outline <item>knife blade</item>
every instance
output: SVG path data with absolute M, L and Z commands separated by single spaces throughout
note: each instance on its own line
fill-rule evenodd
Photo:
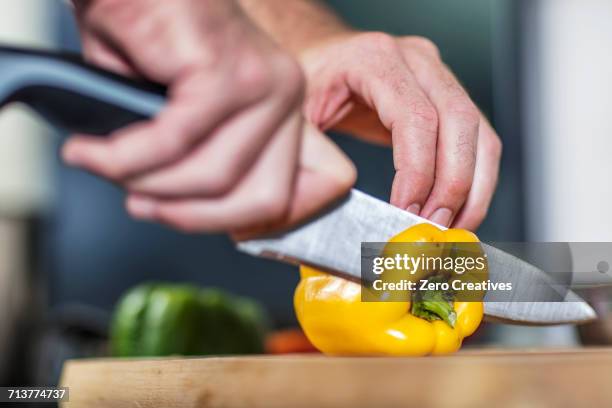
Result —
M 270 258 L 295 264 L 302 263 L 323 269 L 335 275 L 361 281 L 361 242 L 385 242 L 398 233 L 416 224 L 432 222 L 353 189 L 346 198 L 314 219 L 289 231 L 265 238 L 244 241 L 237 244 L 239 250 L 254 256 Z M 502 301 L 493 301 L 485 296 L 485 314 L 494 320 L 524 324 L 554 324 L 584 322 L 596 318 L 594 310 L 569 288 L 559 291 L 554 282 L 544 271 L 514 256 L 489 245 L 482 244 L 488 259 L 489 279 L 494 282 L 510 282 L 515 289 Z M 559 301 L 542 301 L 550 299 Z

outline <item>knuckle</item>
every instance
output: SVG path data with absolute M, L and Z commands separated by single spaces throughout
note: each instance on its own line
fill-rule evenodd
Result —
M 452 199 L 465 198 L 468 194 L 471 188 L 471 179 L 460 177 L 452 177 L 447 180 L 442 182 L 443 191 L 447 191 L 447 196 Z
M 474 125 L 478 124 L 480 121 L 480 112 L 474 104 L 469 98 L 465 96 L 460 96 L 462 97 L 451 98 L 447 104 L 446 108 L 449 113 L 455 116 L 460 118 L 467 123 Z
M 194 49 L 188 53 L 182 53 L 176 52 L 174 56 L 177 65 L 181 65 L 190 67 L 196 72 L 201 74 L 201 82 L 204 83 L 210 82 L 210 74 L 217 74 L 223 70 L 228 70 L 228 64 L 224 52 L 223 47 L 218 44 L 211 43 L 206 46 Z
M 439 121 L 438 113 L 434 106 L 429 101 L 423 100 L 412 102 L 408 107 L 409 119 L 412 125 L 431 132 L 437 132 Z
M 379 52 L 381 51 L 390 53 L 398 51 L 398 46 L 397 39 L 393 36 L 389 34 L 382 32 L 369 32 L 360 35 L 357 39 L 364 46 L 368 49 L 372 49 Z
M 425 37 L 419 36 L 410 37 L 410 41 L 414 47 L 423 53 L 427 55 L 432 57 L 439 58 L 440 56 L 440 51 L 436 44 L 431 40 Z
M 266 91 L 272 86 L 272 79 L 269 73 L 268 65 L 262 56 L 256 55 L 252 55 L 242 59 L 236 73 L 235 80 L 238 87 L 250 90 L 255 90 Z

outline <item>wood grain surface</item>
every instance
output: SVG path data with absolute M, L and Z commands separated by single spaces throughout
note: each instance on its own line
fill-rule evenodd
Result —
M 171 359 L 114 360 L 110 359 L 70 361 L 65 365 L 61 384 L 70 388 L 70 401 L 64 407 L 111 407 L 115 408 L 174 407 L 367 407 L 470 407 L 612 407 L 612 348 L 549 350 L 490 350 L 468 351 L 445 357 L 409 358 L 350 358 L 307 355 Z

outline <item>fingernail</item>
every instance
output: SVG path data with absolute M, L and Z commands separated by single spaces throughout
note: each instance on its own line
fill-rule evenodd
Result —
M 414 215 L 419 215 L 421 208 L 420 204 L 416 203 L 410 205 L 406 210 L 411 213 L 416 214 Z
M 435 211 L 430 218 L 431 221 L 438 224 L 446 227 L 449 226 L 451 219 L 452 215 L 452 211 L 446 208 L 442 208 Z
M 127 207 L 128 211 L 132 217 L 143 220 L 149 220 L 154 218 L 155 214 L 155 209 L 156 205 L 155 200 L 149 198 L 137 196 L 138 197 L 129 197 L 127 203 Z

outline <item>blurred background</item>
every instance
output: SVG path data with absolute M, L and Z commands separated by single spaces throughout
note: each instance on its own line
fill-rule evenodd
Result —
M 603 182 L 612 169 L 608 154 L 612 143 L 611 87 L 612 57 L 608 51 L 612 33 L 612 4 L 607 0 L 432 0 L 331 0 L 327 2 L 355 27 L 403 35 L 418 34 L 434 40 L 446 61 L 496 127 L 505 145 L 499 188 L 488 217 L 478 233 L 482 241 L 612 241 L 612 213 L 607 209 L 612 195 L 611 184 Z M 0 377 L 2 384 L 53 384 L 65 358 L 94 354 L 104 338 L 111 309 L 124 291 L 142 281 L 157 280 L 193 283 L 221 288 L 262 301 L 277 328 L 295 325 L 291 296 L 299 277 L 294 268 L 237 254 L 228 238 L 220 236 L 186 236 L 162 227 L 133 221 L 124 212 L 122 192 L 110 184 L 82 172 L 65 167 L 58 159 L 58 150 L 64 136 L 19 107 L 10 107 L 0 114 Z M 0 1 L 0 42 L 78 51 L 79 43 L 70 8 L 61 0 Z M 333 135 L 339 144 L 359 166 L 358 188 L 384 199 L 389 198 L 393 169 L 390 150 L 364 144 L 341 135 Z M 509 346 L 572 345 L 578 341 L 572 327 L 540 329 L 488 325 L 477 340 L 484 344 Z

